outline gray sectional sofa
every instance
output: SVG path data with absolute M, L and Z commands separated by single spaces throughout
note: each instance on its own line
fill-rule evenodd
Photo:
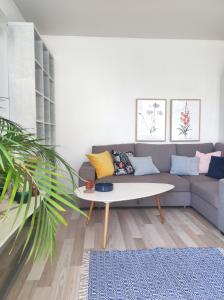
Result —
M 174 190 L 161 195 L 161 202 L 163 206 L 191 206 L 200 213 L 219 229 L 222 232 L 224 232 L 224 179 L 218 180 L 208 177 L 203 174 L 196 176 L 179 176 L 170 174 L 171 162 L 171 155 L 189 156 L 195 156 L 196 150 L 205 153 L 216 151 L 224 151 L 224 144 L 220 143 L 213 145 L 212 143 L 196 144 L 159 144 L 132 143 L 128 144 L 120 144 L 100 146 L 92 146 L 92 153 L 99 153 L 106 150 L 111 151 L 111 150 L 124 151 L 132 151 L 136 157 L 147 156 L 151 156 L 154 163 L 160 171 L 160 174 L 140 176 L 128 175 L 106 177 L 102 179 L 96 180 L 95 174 L 95 169 L 91 166 L 89 162 L 84 162 L 79 170 L 79 174 L 82 178 L 95 180 L 98 182 L 110 182 L 114 183 L 119 182 L 144 182 L 167 183 L 171 184 L 175 186 Z M 119 203 L 115 203 L 116 206 L 122 206 L 126 205 L 131 206 L 155 206 L 155 199 L 151 198 L 147 198 L 143 199 Z M 80 187 L 84 183 L 80 180 Z

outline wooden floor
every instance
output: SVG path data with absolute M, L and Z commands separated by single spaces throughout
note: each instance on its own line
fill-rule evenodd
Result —
M 85 226 L 85 219 L 71 212 L 67 214 L 70 224 L 68 227 L 60 227 L 57 235 L 58 247 L 58 255 L 53 264 L 46 260 L 32 267 L 31 262 L 24 266 L 11 291 L 6 300 L 60 300 L 73 300 L 77 299 L 77 295 L 79 283 L 79 267 L 81 262 L 83 251 L 91 249 L 101 249 L 102 243 L 103 228 L 102 224 L 103 216 L 102 208 L 94 210 L 93 218 L 89 225 Z M 224 237 L 208 222 L 191 208 L 168 208 L 164 209 L 165 217 L 165 225 L 160 223 L 159 215 L 157 209 L 153 208 L 149 208 L 127 209 L 111 209 L 110 216 L 108 249 L 139 249 L 155 247 L 224 247 Z

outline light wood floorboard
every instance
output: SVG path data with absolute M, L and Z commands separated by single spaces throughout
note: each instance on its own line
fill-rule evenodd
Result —
M 104 210 L 96 208 L 93 212 L 93 217 L 87 226 L 83 217 L 71 212 L 66 213 L 69 221 L 69 227 L 59 227 L 57 235 L 57 242 L 58 254 L 53 263 L 53 264 L 46 260 L 34 266 L 30 263 L 26 264 L 21 271 L 6 300 L 35 300 L 39 299 L 44 300 L 77 300 L 79 281 L 79 270 L 82 258 L 83 252 L 92 249 L 102 249 Z M 161 225 L 158 210 L 154 208 L 122 208 L 120 209 L 111 209 L 110 214 L 107 250 L 117 249 L 121 250 L 130 249 L 139 249 L 161 247 L 224 247 L 224 236 L 210 223 L 191 208 L 164 208 L 165 219 L 165 223 Z

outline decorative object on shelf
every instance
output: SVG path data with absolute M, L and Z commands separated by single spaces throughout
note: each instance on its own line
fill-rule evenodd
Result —
M 136 141 L 166 141 L 166 99 L 137 99 L 136 104 Z
M 95 184 L 93 180 L 85 180 L 85 189 L 86 187 L 85 192 L 88 193 L 93 193 L 94 192 L 94 188 Z
M 42 257 L 51 257 L 56 254 L 56 250 L 55 235 L 59 224 L 68 225 L 62 214 L 68 207 L 73 210 L 86 216 L 78 207 L 73 196 L 73 192 L 76 185 L 75 184 L 74 178 L 78 176 L 75 170 L 51 147 L 40 144 L 39 140 L 29 133 L 28 133 L 15 123 L 4 118 L 0 118 L 0 178 L 2 182 L 0 186 L 3 188 L 0 197 L 0 205 L 7 195 L 8 206 L 5 212 L 6 217 L 13 205 L 17 192 L 22 192 L 19 194 L 20 202 L 14 222 L 14 226 L 20 216 L 22 220 L 15 238 L 14 245 L 18 238 L 26 223 L 32 204 L 34 208 L 25 243 L 22 254 L 26 248 L 29 252 L 28 259 L 38 259 Z M 34 186 L 35 184 L 37 193 L 32 197 Z M 22 206 L 26 205 L 25 213 Z M 63 184 L 59 179 L 63 179 Z M 23 203 L 27 200 L 27 204 Z
M 113 190 L 113 184 L 111 183 L 104 183 L 100 182 L 102 183 L 96 183 L 95 186 L 95 190 L 99 192 L 109 192 Z
M 198 99 L 176 99 L 171 101 L 171 141 L 200 141 L 200 121 L 201 101 Z

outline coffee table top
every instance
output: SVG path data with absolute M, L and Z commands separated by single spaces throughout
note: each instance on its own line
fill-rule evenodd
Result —
M 173 185 L 162 183 L 113 183 L 113 191 L 109 192 L 101 192 L 95 191 L 92 193 L 85 193 L 85 186 L 77 188 L 75 191 L 76 196 L 81 199 L 90 201 L 99 202 L 109 203 L 137 199 L 153 196 L 172 190 L 174 187 Z

